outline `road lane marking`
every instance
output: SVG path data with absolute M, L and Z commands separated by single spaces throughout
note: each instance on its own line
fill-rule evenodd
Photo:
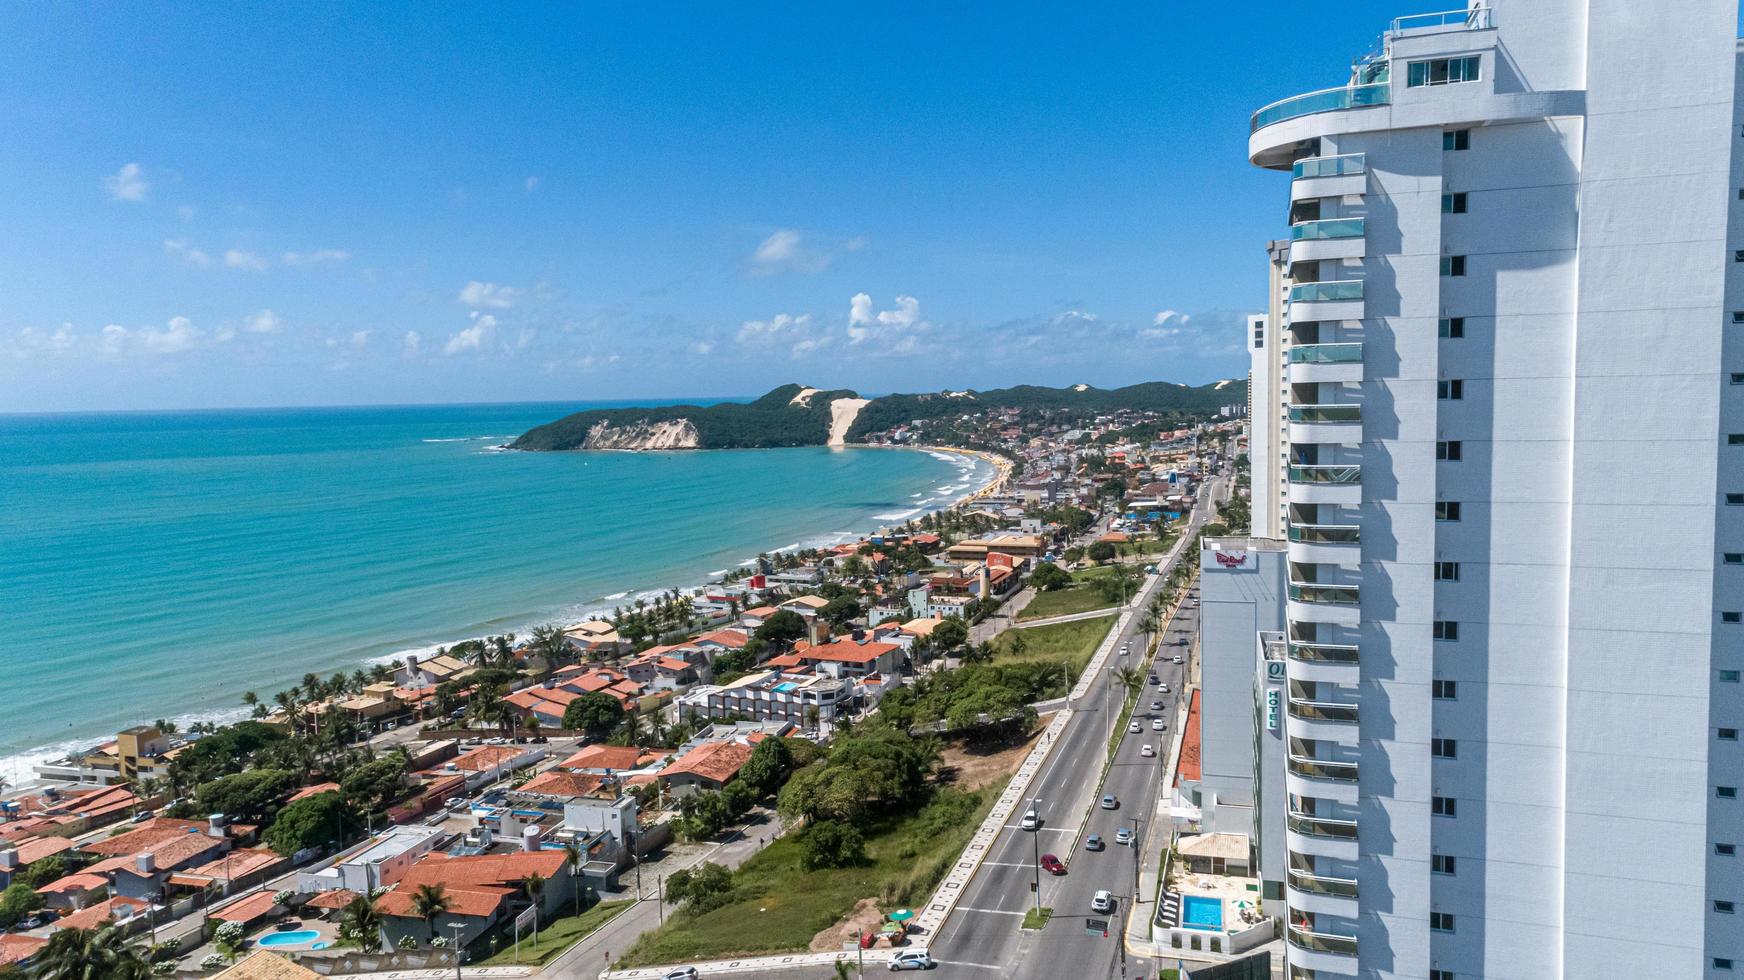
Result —
M 945 965 L 957 966 L 999 971 L 1004 968 L 996 965 L 978 963 L 963 961 L 958 961 L 939 959 L 934 962 Z
M 1060 833 L 1075 833 L 1076 831 L 1063 828 L 1057 828 L 1043 827 L 1036 830 L 1022 830 L 1020 824 L 1007 824 L 1005 830 L 1019 830 L 1024 833 L 1039 833 L 1043 832 Z
M 958 905 L 956 911 L 962 911 L 1023 917 L 1028 913 L 1021 911 L 1012 911 L 995 909 L 979 908 Z

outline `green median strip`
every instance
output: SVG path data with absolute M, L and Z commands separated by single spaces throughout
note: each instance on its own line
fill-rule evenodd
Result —
M 1038 909 L 1033 907 L 1026 911 L 1021 928 L 1028 930 L 1039 930 L 1045 927 L 1049 920 L 1054 910 L 1050 907 L 1043 906 Z
M 601 902 L 576 915 L 565 916 L 548 922 L 538 930 L 536 944 L 532 933 L 521 940 L 518 957 L 513 943 L 477 965 L 486 966 L 543 965 L 565 952 L 634 904 L 634 899 Z

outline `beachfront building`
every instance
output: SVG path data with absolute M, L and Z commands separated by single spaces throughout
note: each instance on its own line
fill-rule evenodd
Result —
M 1744 211 L 1736 0 L 1493 0 L 1448 14 L 1398 18 L 1342 85 L 1265 106 L 1253 116 L 1249 160 L 1280 175 L 1279 219 L 1290 226 L 1287 305 L 1287 760 L 1288 960 L 1290 977 L 1731 977 L 1744 968 L 1738 847 L 1744 842 L 1739 731 L 1744 721 L 1744 373 Z M 1618 473 L 1656 477 L 1652 505 L 1615 493 Z
M 680 720 L 739 718 L 758 720 L 782 720 L 809 729 L 818 723 L 828 724 L 853 712 L 857 686 L 853 679 L 812 673 L 788 673 L 777 669 L 744 675 L 728 685 L 700 685 L 677 699 L 677 713 Z

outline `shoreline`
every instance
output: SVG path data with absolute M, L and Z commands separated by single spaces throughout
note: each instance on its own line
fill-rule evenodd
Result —
M 37 776 L 34 766 L 59 760 L 79 750 L 92 748 L 112 738 L 113 734 L 68 738 L 31 746 L 0 745 L 0 780 L 4 780 L 4 797 L 65 783 Z M 960 457 L 994 468 L 989 480 L 942 505 L 922 508 L 910 518 L 886 519 L 879 515 L 868 515 L 880 531 L 929 514 L 959 508 L 986 495 L 1008 480 L 1013 467 L 1011 461 L 983 451 L 932 445 L 901 446 L 850 444 L 845 446 L 792 448 L 863 449 L 894 449 Z M 681 593 L 705 587 L 727 572 L 755 560 L 756 556 L 707 575 L 703 582 L 616 591 L 598 600 L 568 603 L 561 614 L 542 620 L 569 626 L 641 597 L 663 594 L 676 587 Z M 143 710 L 134 723 L 148 723 L 153 717 L 171 720 L 183 731 L 196 722 L 228 724 L 249 718 L 248 708 L 197 711 L 171 716 Z M 403 663 L 409 655 L 428 660 L 437 647 L 445 647 L 481 637 L 467 636 L 398 650 L 353 661 L 349 671 L 379 664 Z M 822 532 L 778 548 L 763 549 L 759 554 L 777 554 L 825 546 L 825 539 L 846 532 Z M 576 450 L 580 451 L 641 452 L 637 450 Z M 522 628 L 505 629 L 500 632 L 523 632 Z M 671 574 L 658 572 L 656 579 Z M 569 621 L 570 615 L 584 618 Z M 862 535 L 876 532 L 853 532 Z

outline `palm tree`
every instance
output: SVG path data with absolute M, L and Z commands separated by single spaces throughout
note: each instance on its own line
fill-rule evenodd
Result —
M 127 946 L 123 935 L 113 925 L 92 929 L 62 929 L 51 936 L 48 943 L 37 955 L 32 974 L 38 980 L 146 980 L 151 974 L 149 965 L 134 947 Z
M 541 894 L 546 884 L 546 879 L 538 873 L 531 873 L 524 879 L 523 886 L 531 905 L 537 906 Z M 537 949 L 538 922 L 538 915 L 535 913 L 533 921 L 533 936 L 534 948 Z
M 260 698 L 256 692 L 251 690 L 244 692 L 241 699 L 244 704 L 251 709 L 256 709 L 260 704 Z
M 1130 666 L 1124 666 L 1116 669 L 1114 673 L 1114 681 L 1126 689 L 1129 696 L 1138 692 L 1143 688 L 1146 678 L 1145 672 L 1138 667 Z
M 412 908 L 415 914 L 426 922 L 430 937 L 434 938 L 434 919 L 447 911 L 451 906 L 451 901 L 442 884 L 422 884 L 417 887 L 411 898 Z
M 585 858 L 580 848 L 572 842 L 566 842 L 562 845 L 565 856 L 565 863 L 572 878 L 579 875 Z M 579 886 L 573 889 L 574 897 L 575 914 L 579 916 L 581 912 L 580 903 L 582 890 Z
M 1161 625 L 1158 617 L 1153 613 L 1147 611 L 1139 621 L 1138 628 L 1147 637 L 1145 650 L 1149 651 L 1149 645 Z
M 1022 630 L 1013 629 L 1009 631 L 1006 647 L 1007 651 L 1014 657 L 1021 657 L 1027 649 L 1028 641 Z
M 382 918 L 374 898 L 367 894 L 360 894 L 347 905 L 343 913 L 342 929 L 367 952 L 378 952 L 382 944 L 381 939 Z

